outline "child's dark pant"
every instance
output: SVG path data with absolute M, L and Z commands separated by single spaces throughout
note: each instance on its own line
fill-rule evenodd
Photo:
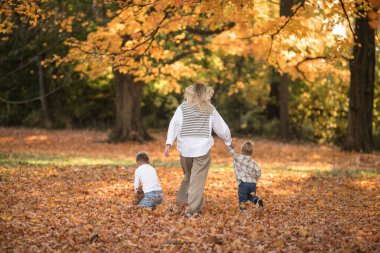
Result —
M 260 198 L 256 196 L 256 183 L 251 183 L 243 182 L 243 181 L 239 184 L 238 189 L 239 203 L 239 207 L 241 210 L 245 210 L 246 209 L 243 203 L 246 203 L 248 200 L 256 204 L 259 199 Z

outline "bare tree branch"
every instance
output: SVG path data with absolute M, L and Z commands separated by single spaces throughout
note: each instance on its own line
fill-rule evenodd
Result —
M 339 1 L 341 5 L 347 21 L 348 21 L 349 27 L 354 38 L 355 40 L 356 36 L 356 35 L 352 27 L 350 19 L 346 10 L 345 6 L 343 2 L 343 0 L 339 0 Z
M 181 59 L 191 54 L 197 52 L 194 50 L 189 50 L 191 51 L 186 51 L 182 53 L 177 55 L 167 62 L 165 63 L 168 64 L 172 64 Z
M 186 28 L 186 32 L 187 31 L 194 34 L 208 36 L 216 34 L 219 34 L 234 27 L 237 24 L 233 22 L 231 22 L 222 27 L 214 30 L 205 30 L 189 27 Z
M 295 67 L 298 73 L 299 72 L 307 82 L 310 82 L 306 76 L 304 72 L 304 71 L 301 70 L 300 67 L 303 63 L 310 61 L 325 59 L 328 59 L 328 57 L 324 56 L 318 56 L 314 57 L 307 57 L 305 58 L 301 61 L 297 63 Z
M 163 22 L 168 18 L 169 14 L 169 12 L 166 12 L 165 15 L 159 23 L 155 29 L 148 37 L 148 38 L 129 49 L 125 50 L 126 51 L 134 51 L 134 50 L 148 42 L 149 42 L 149 44 L 147 48 L 145 49 L 144 54 L 147 52 L 151 45 L 154 40 L 155 36 L 158 32 Z
M 280 2 L 273 1 L 271 0 L 267 0 L 271 3 L 280 5 Z
M 301 7 L 305 4 L 305 0 L 301 1 L 297 7 L 288 18 L 284 24 L 276 31 L 274 33 L 270 34 L 270 40 L 271 38 L 270 46 L 267 58 L 267 62 L 268 61 L 271 55 L 273 44 L 274 37 L 280 33 L 286 26 L 290 21 L 296 14 Z
M 270 43 L 270 47 L 268 53 L 268 55 L 266 61 L 268 61 L 271 55 L 273 44 L 274 36 L 272 35 L 269 37 L 271 38 Z
M 350 58 L 346 56 L 342 55 L 338 55 L 340 56 L 335 56 L 331 57 L 327 56 L 323 56 L 307 57 L 302 60 L 295 65 L 296 70 L 301 74 L 306 81 L 310 82 L 307 78 L 304 72 L 300 68 L 302 64 L 309 61 L 320 60 L 336 60 L 337 58 L 341 58 L 345 60 L 350 61 Z
M 304 5 L 305 4 L 305 0 L 304 0 L 302 1 L 301 1 L 294 11 L 292 13 L 287 19 L 283 25 L 281 25 L 279 29 L 270 35 L 274 37 L 275 36 L 279 34 L 286 26 L 297 13 Z
M 0 102 L 4 102 L 4 103 L 16 105 L 25 104 L 40 100 L 52 94 L 65 87 L 67 85 L 63 85 L 63 86 L 58 87 L 54 89 L 47 93 L 46 93 L 42 96 L 38 96 L 30 99 L 18 101 L 14 101 L 6 99 L 2 97 L 0 97 Z
M 67 38 L 67 36 L 64 37 L 59 39 L 52 44 L 50 46 L 39 52 L 34 56 L 31 58 L 24 64 L 11 71 L 4 75 L 5 76 L 0 77 L 0 80 L 6 79 L 7 78 L 14 73 L 26 67 L 32 63 L 36 60 L 37 60 L 38 56 L 39 56 L 53 48 L 61 42 Z
M 283 24 L 275 31 L 273 33 L 269 33 L 269 29 L 267 32 L 263 32 L 258 34 L 253 34 L 249 36 L 240 38 L 238 39 L 249 39 L 253 37 L 257 37 L 265 35 L 267 35 L 271 36 L 272 39 L 282 31 L 288 24 L 291 20 L 304 5 L 305 4 L 305 0 L 299 3 L 299 4 L 296 8 Z

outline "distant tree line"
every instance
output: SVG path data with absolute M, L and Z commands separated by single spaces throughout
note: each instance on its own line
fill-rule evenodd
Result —
M 278 2 L 234 1 L 225 2 L 165 1 L 56 1 L 30 2 L 9 1 L 1 3 L 0 40 L 0 125 L 55 128 L 89 128 L 112 129 L 109 141 L 137 140 L 143 142 L 150 139 L 149 128 L 165 128 L 174 110 L 182 100 L 181 93 L 184 87 L 197 81 L 213 86 L 215 90 L 214 102 L 235 133 L 287 140 L 293 139 L 337 144 L 347 149 L 368 152 L 380 147 L 380 122 L 379 75 L 378 38 L 374 35 L 378 25 L 380 0 L 357 1 L 356 6 L 347 1 L 282 0 Z M 328 32 L 340 26 L 347 30 L 347 35 L 339 37 Z M 320 22 L 327 36 L 316 29 L 315 22 Z M 257 9 L 266 14 L 257 17 Z M 330 16 L 335 14 L 340 17 L 338 21 Z

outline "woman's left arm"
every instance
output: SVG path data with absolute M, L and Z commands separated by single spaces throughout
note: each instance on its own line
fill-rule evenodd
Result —
M 228 126 L 223 119 L 216 109 L 215 108 L 211 117 L 212 123 L 212 127 L 217 136 L 223 140 L 227 146 L 230 146 L 232 142 L 231 134 L 230 130 Z

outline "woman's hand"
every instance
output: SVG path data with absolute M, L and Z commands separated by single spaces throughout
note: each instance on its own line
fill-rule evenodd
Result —
M 167 157 L 169 157 L 170 153 L 170 151 L 171 145 L 167 144 L 164 151 L 164 155 Z

